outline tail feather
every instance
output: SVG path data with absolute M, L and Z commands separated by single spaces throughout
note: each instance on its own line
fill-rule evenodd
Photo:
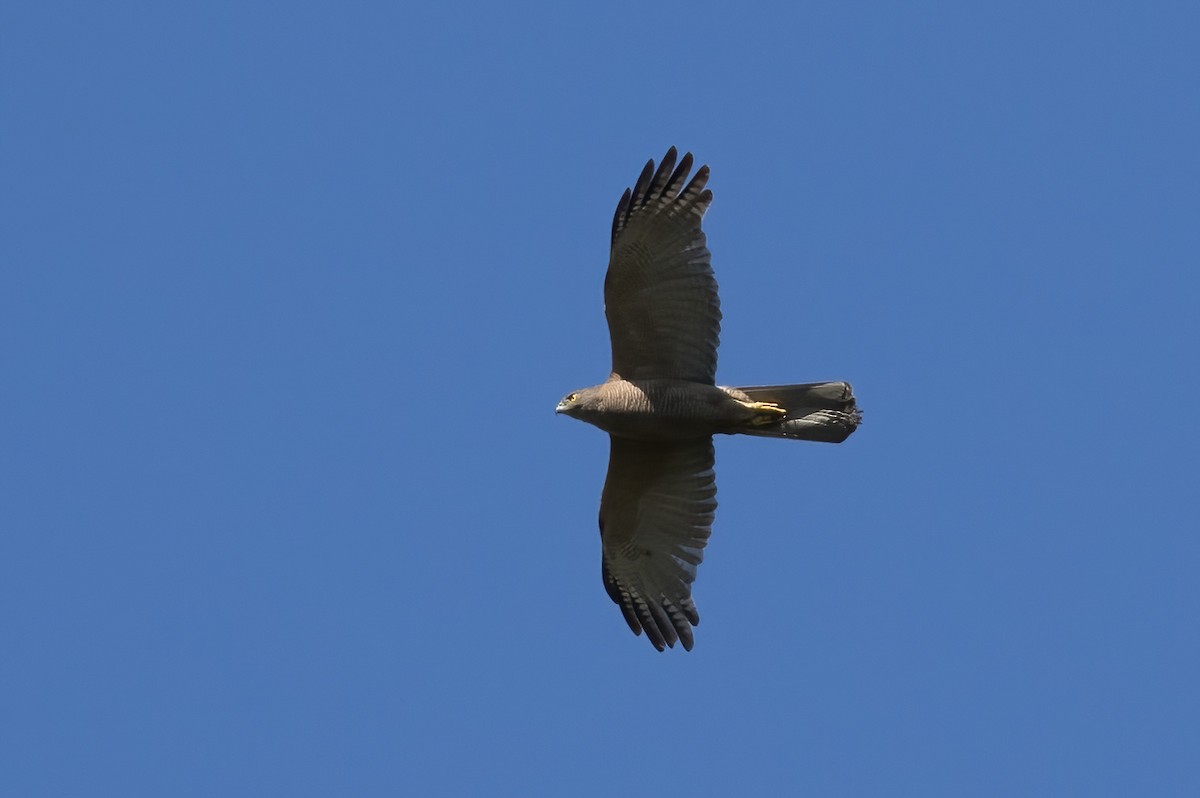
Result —
M 742 434 L 836 443 L 844 441 L 860 424 L 862 416 L 856 405 L 851 386 L 843 381 L 805 384 L 724 388 L 728 393 L 743 401 L 766 402 L 778 405 L 787 412 L 779 422 L 739 429 Z

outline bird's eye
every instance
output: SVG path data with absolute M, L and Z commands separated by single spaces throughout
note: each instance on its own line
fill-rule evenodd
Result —
M 570 393 L 566 398 L 566 402 L 572 402 L 576 401 L 577 397 L 577 393 Z

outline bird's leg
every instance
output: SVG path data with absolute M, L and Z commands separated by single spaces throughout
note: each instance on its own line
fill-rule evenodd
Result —
M 788 411 L 776 404 L 765 402 L 741 402 L 741 404 L 753 413 L 749 423 L 754 426 L 761 426 L 778 422 L 786 416 Z

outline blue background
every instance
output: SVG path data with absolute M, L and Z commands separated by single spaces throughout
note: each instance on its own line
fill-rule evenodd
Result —
M 653 4 L 201 3 L 12 3 L 0 12 L 0 358 L 0 793 L 13 796 L 644 795 L 1200 795 L 1200 525 L 1197 520 L 1200 293 L 1200 13 L 1186 3 Z M 866 413 L 865 425 L 842 447 L 734 437 L 718 440 L 719 515 L 695 591 L 703 618 L 694 652 L 659 653 L 631 635 L 601 586 L 596 513 L 608 446 L 601 432 L 552 413 L 562 394 L 606 377 L 609 357 L 601 294 L 611 214 L 623 189 L 672 143 L 712 166 L 715 201 L 705 221 L 726 315 L 719 378 L 724 384 L 849 379 Z

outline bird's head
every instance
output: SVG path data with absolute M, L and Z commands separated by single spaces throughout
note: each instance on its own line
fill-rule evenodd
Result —
M 557 404 L 555 412 L 577 418 L 586 413 L 593 402 L 594 388 L 576 390 L 567 395 Z

